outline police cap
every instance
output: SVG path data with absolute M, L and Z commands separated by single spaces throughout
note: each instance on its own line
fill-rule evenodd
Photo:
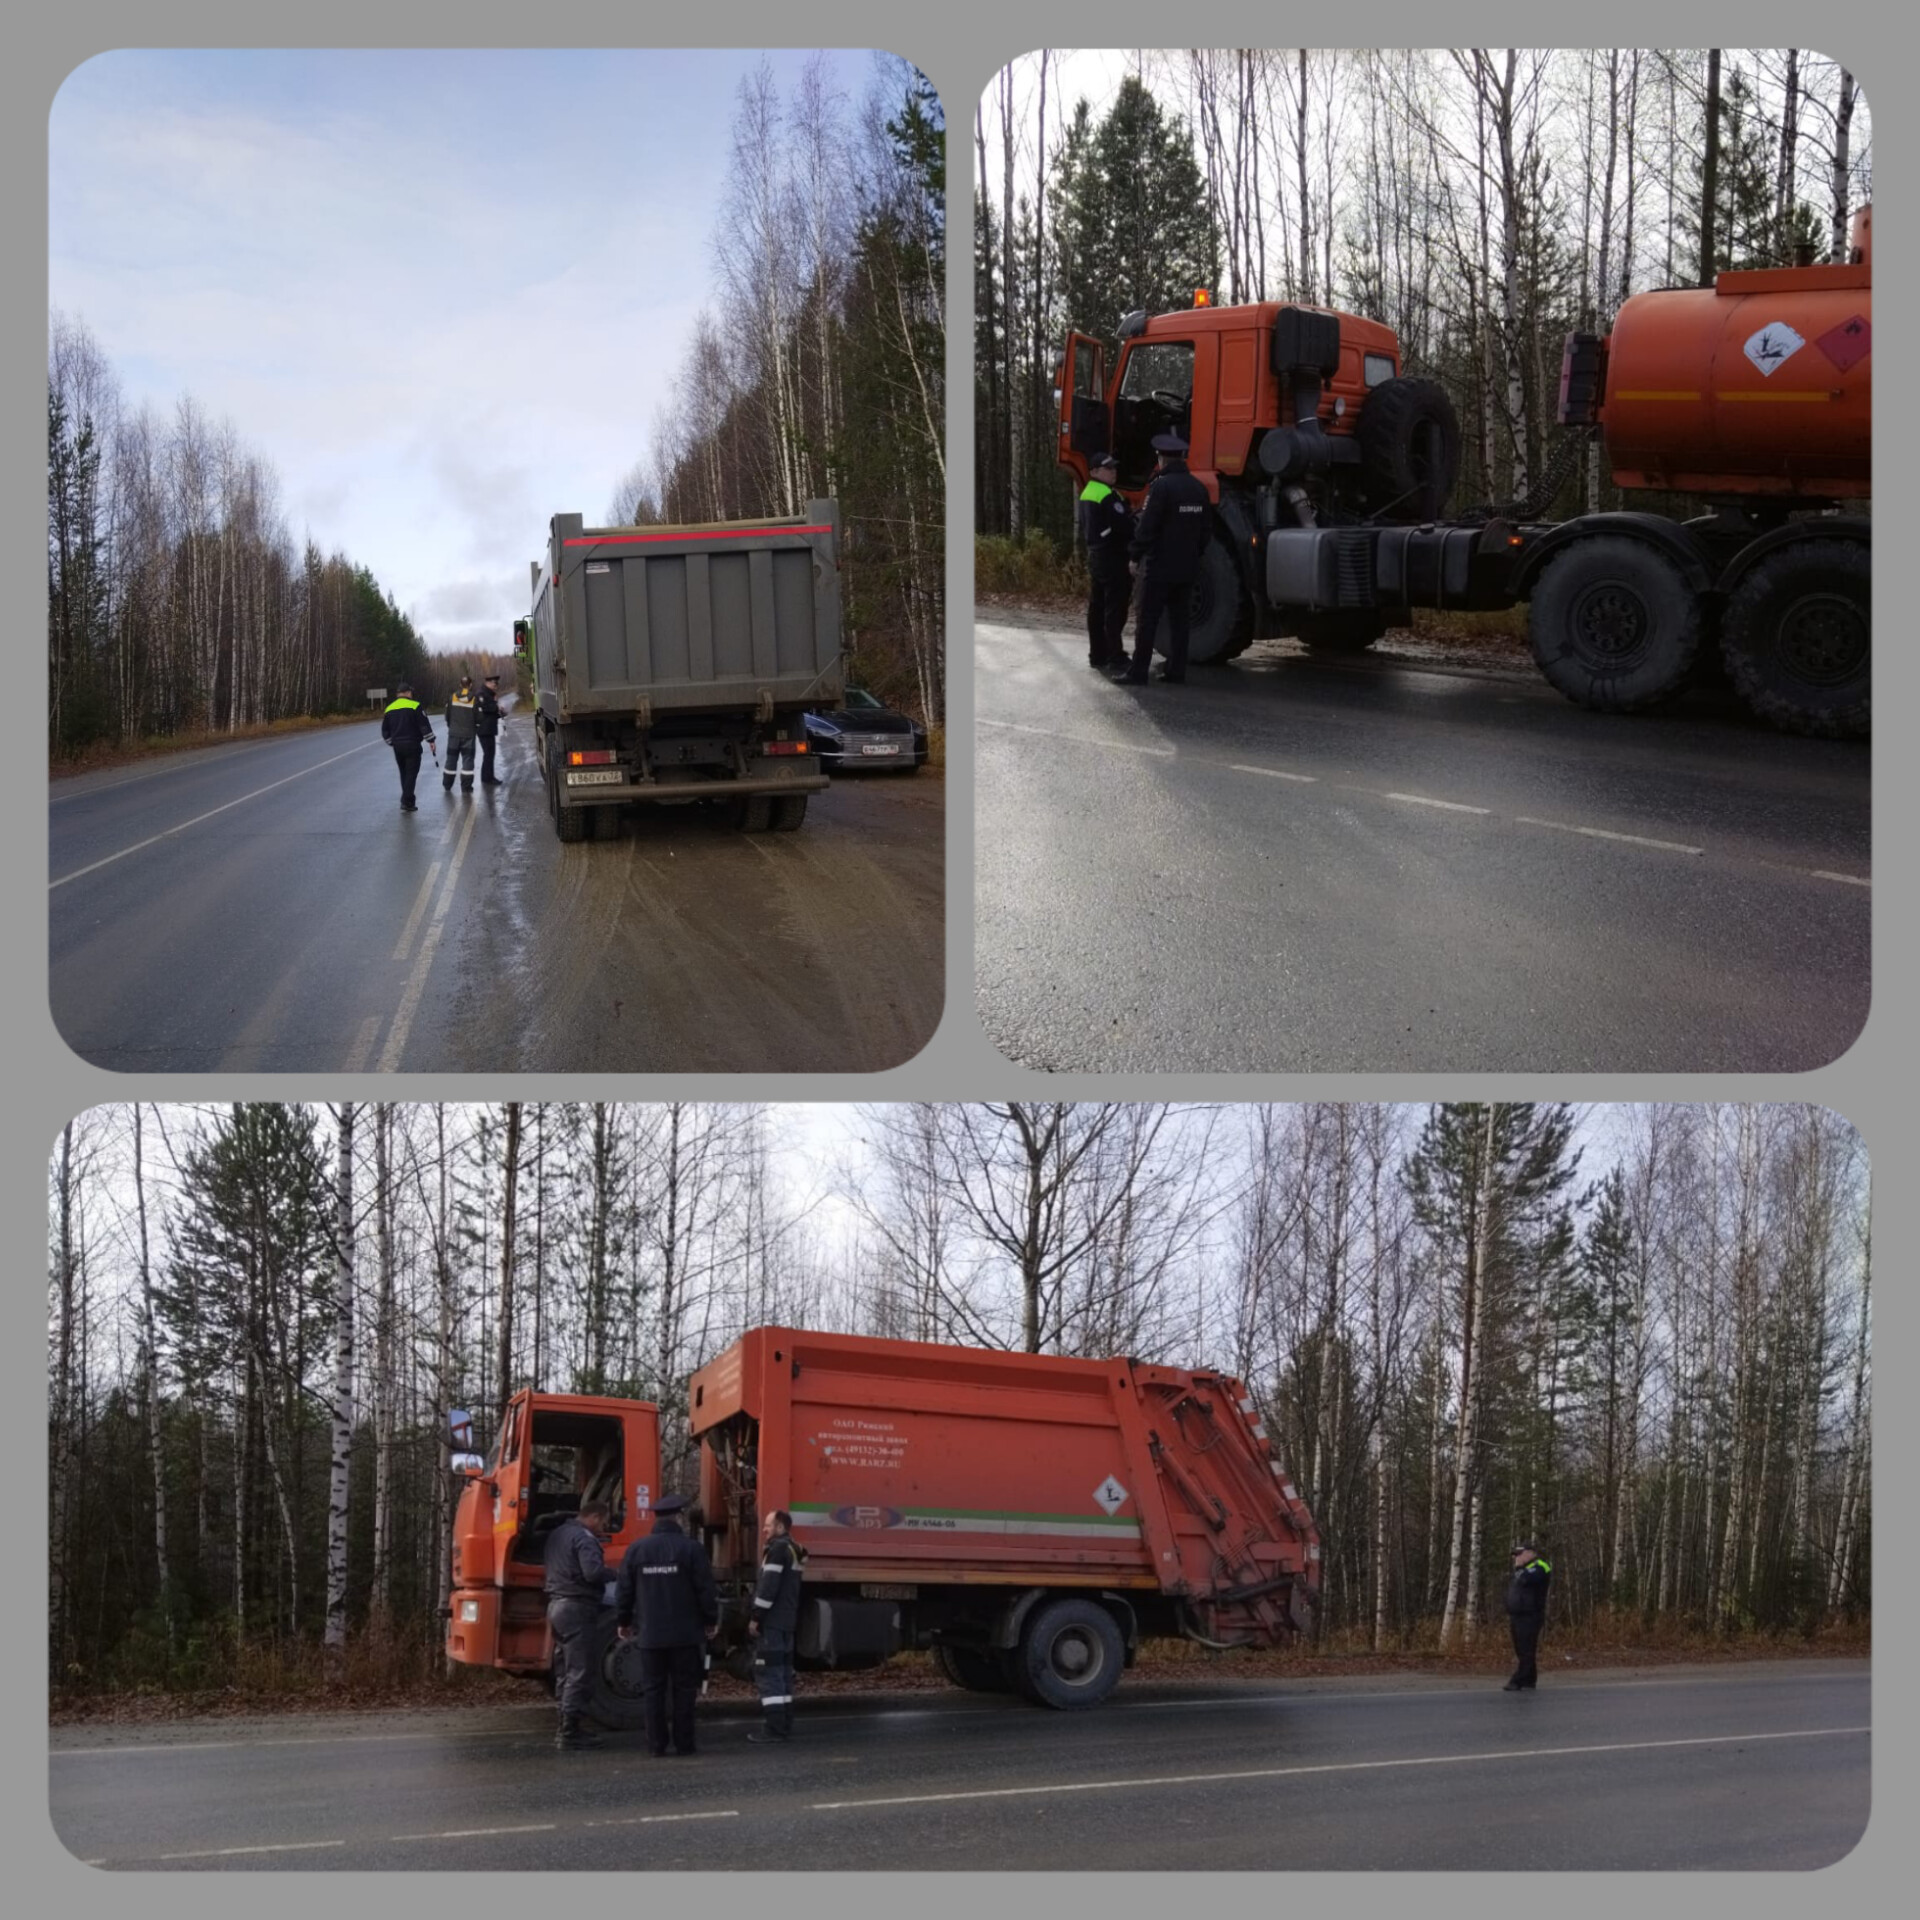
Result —
M 1111 467 L 1117 468 L 1118 463 L 1116 454 L 1102 451 L 1096 454 L 1090 461 L 1090 469 L 1097 469 Z
M 1188 443 L 1176 432 L 1170 431 L 1152 437 L 1151 446 L 1155 451 L 1171 454 L 1185 454 L 1188 450 Z
M 653 1511 L 657 1515 L 673 1515 L 684 1511 L 690 1503 L 687 1496 L 675 1493 L 670 1493 L 663 1496 L 654 1503 Z

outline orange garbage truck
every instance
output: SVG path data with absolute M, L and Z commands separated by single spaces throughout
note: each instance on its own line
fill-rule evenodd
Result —
M 1148 1637 L 1180 1637 L 1218 1648 L 1281 1644 L 1310 1623 L 1322 1576 L 1318 1532 L 1241 1382 L 1215 1372 L 760 1327 L 691 1376 L 687 1405 L 698 1456 L 697 1517 L 724 1597 L 720 1650 L 743 1660 L 765 1514 L 784 1507 L 807 1554 L 797 1650 L 802 1668 L 871 1669 L 903 1649 L 929 1649 L 949 1682 L 969 1690 L 1009 1692 L 1054 1709 L 1088 1708 L 1107 1698 Z M 539 1673 L 545 1652 L 530 1627 L 512 1658 L 483 1601 L 462 1621 L 467 1592 L 456 1579 L 450 1657 Z M 593 1713 L 613 1725 L 629 1725 L 638 1676 L 627 1676 L 609 1623 Z M 553 1417 L 572 1404 L 559 1396 L 522 1396 L 514 1404 Z M 461 1506 L 488 1509 L 487 1476 L 477 1470 Z M 490 1564 L 514 1565 L 509 1522 L 499 1521 L 509 1547 Z
M 1459 462 L 1460 424 L 1443 386 L 1403 375 L 1397 336 L 1361 316 L 1273 303 L 1125 316 L 1111 380 L 1100 340 L 1069 333 L 1057 380 L 1060 465 L 1082 485 L 1095 450 L 1118 455 L 1121 488 L 1138 503 L 1151 476 L 1151 437 L 1174 428 L 1190 442 L 1189 464 L 1214 501 L 1214 539 L 1193 590 L 1191 660 L 1225 663 L 1260 637 L 1292 635 L 1319 652 L 1358 652 L 1422 607 L 1488 611 L 1527 603 L 1529 645 L 1544 675 L 1572 701 L 1602 711 L 1642 710 L 1686 685 L 1715 649 L 1750 709 L 1784 729 L 1840 737 L 1864 736 L 1870 725 L 1871 208 L 1856 214 L 1847 262 L 1721 273 L 1712 287 L 1647 291 L 1624 301 L 1608 334 L 1571 333 L 1564 344 L 1556 418 L 1569 431 L 1524 500 L 1446 517 Z M 1596 434 L 1621 490 L 1689 495 L 1707 509 L 1688 518 L 1638 508 L 1549 521 L 1539 517 Z

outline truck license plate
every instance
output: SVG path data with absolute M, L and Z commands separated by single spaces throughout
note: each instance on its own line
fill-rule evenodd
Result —
M 620 784 L 624 777 L 622 770 L 612 769 L 568 772 L 569 784 Z
M 866 744 L 861 749 L 864 756 L 893 756 L 898 754 L 900 748 L 892 744 Z

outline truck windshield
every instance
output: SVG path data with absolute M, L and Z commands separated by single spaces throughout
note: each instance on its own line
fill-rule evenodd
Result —
M 1194 344 L 1190 341 L 1156 341 L 1135 345 L 1128 354 L 1116 398 L 1114 433 L 1121 485 L 1131 489 L 1146 484 L 1156 457 L 1151 446 L 1152 437 L 1172 429 L 1190 440 L 1190 416 L 1194 371 Z

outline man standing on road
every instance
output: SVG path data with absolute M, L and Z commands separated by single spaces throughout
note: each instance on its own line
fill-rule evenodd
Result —
M 1123 678 L 1128 684 L 1144 684 L 1149 676 L 1155 633 L 1163 610 L 1171 630 L 1166 665 L 1159 677 L 1164 683 L 1181 684 L 1185 681 L 1190 631 L 1191 591 L 1211 536 L 1209 498 L 1203 484 L 1189 472 L 1185 462 L 1187 442 L 1175 432 L 1155 436 L 1151 443 L 1160 458 L 1130 544 L 1130 557 L 1138 564 L 1139 588 L 1133 661 Z
M 463 672 L 459 686 L 450 698 L 445 715 L 449 745 L 448 759 L 443 769 L 443 791 L 451 792 L 456 768 L 461 770 L 462 793 L 470 795 L 472 791 L 477 719 L 477 699 L 469 672 Z
M 403 679 L 398 684 L 395 698 L 383 712 L 382 737 L 392 747 L 399 772 L 401 791 L 400 807 L 404 811 L 416 811 L 415 785 L 420 765 L 423 745 L 432 746 L 435 738 L 429 719 L 414 697 L 411 683 Z
M 1503 1691 L 1533 1690 L 1537 1684 L 1536 1650 L 1543 1626 L 1552 1571 L 1550 1563 L 1539 1555 L 1534 1542 L 1516 1543 L 1505 1601 L 1517 1664 Z
M 601 1743 L 581 1726 L 591 1689 L 591 1657 L 596 1627 L 602 1610 L 607 1573 L 601 1544 L 611 1515 L 605 1501 L 589 1500 L 550 1535 L 546 1548 L 544 1587 L 547 1598 L 547 1615 L 553 1639 L 553 1663 L 560 1722 L 555 1744 L 563 1751 L 583 1750 Z
M 1114 454 L 1102 452 L 1091 463 L 1089 480 L 1079 500 L 1078 515 L 1089 568 L 1089 593 L 1087 609 L 1090 666 L 1096 669 L 1118 669 L 1126 664 L 1123 635 L 1131 589 L 1126 550 L 1133 531 L 1133 517 L 1124 495 L 1117 490 L 1117 462 Z
M 678 1517 L 688 1504 L 684 1496 L 669 1494 L 657 1502 L 652 1533 L 629 1548 L 620 1567 L 616 1604 L 619 1637 L 639 1639 L 647 1747 L 657 1757 L 671 1750 L 683 1756 L 695 1753 L 694 1708 L 704 1677 L 703 1642 L 718 1632 L 719 1604 L 710 1561 L 703 1545 L 685 1533 Z
M 501 784 L 494 773 L 494 763 L 497 735 L 501 717 L 498 695 L 499 674 L 495 672 L 483 676 L 481 688 L 476 701 L 476 730 L 481 752 L 480 785 Z
M 792 1736 L 795 1680 L 795 1646 L 805 1551 L 791 1536 L 791 1513 L 777 1509 L 769 1514 L 763 1528 L 764 1552 L 747 1633 L 754 1641 L 755 1678 L 764 1716 L 763 1730 L 748 1734 L 750 1743 L 784 1742 Z

